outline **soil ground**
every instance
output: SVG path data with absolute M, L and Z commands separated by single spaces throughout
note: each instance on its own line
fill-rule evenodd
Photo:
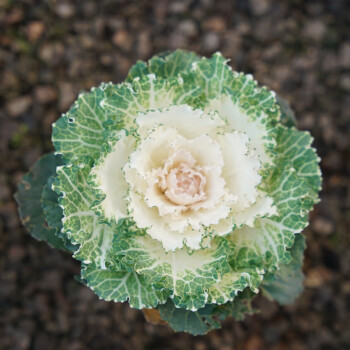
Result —
M 350 116 L 350 8 L 348 0 L 301 1 L 244 0 L 230 1 L 211 0 L 157 1 L 70 1 L 0 0 L 0 226 L 0 349 L 22 350 L 139 349 L 151 350 L 268 349 L 318 350 L 350 348 L 350 226 L 349 220 Z M 322 199 L 310 216 L 311 224 L 305 231 L 308 245 L 304 266 L 306 278 L 304 292 L 293 306 L 282 307 L 259 297 L 256 302 L 263 312 L 240 322 L 227 319 L 221 329 L 204 336 L 194 337 L 183 333 L 175 334 L 169 328 L 146 323 L 141 311 L 133 310 L 126 304 L 116 304 L 100 301 L 92 292 L 75 281 L 73 277 L 79 270 L 78 264 L 67 254 L 55 251 L 31 238 L 19 222 L 13 195 L 19 180 L 40 155 L 52 149 L 50 138 L 52 122 L 68 109 L 80 90 L 87 90 L 103 81 L 121 82 L 136 59 L 149 59 L 153 54 L 184 47 L 203 55 L 209 55 L 218 50 L 231 59 L 231 65 L 236 70 L 254 74 L 257 80 L 273 89 L 290 103 L 295 110 L 299 128 L 310 130 L 315 139 L 314 145 L 322 158 L 323 184 Z

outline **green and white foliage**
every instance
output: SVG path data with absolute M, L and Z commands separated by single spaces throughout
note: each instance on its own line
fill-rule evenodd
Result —
M 220 321 L 223 320 L 229 316 L 234 318 L 236 321 L 243 320 L 247 315 L 251 315 L 259 311 L 252 307 L 252 300 L 254 299 L 254 295 L 247 287 L 243 292 L 239 292 L 234 300 L 221 305 L 213 304 L 208 304 L 203 308 L 196 311 L 193 311 L 182 308 L 176 308 L 173 302 L 169 300 L 164 304 L 159 305 L 157 308 L 163 320 L 167 322 L 171 328 L 178 332 L 183 331 L 188 332 L 194 335 L 202 335 L 213 329 L 217 329 L 221 327 Z
M 302 291 L 303 289 L 303 284 L 304 276 L 301 269 L 303 261 L 304 253 L 305 247 L 306 249 L 305 239 L 301 234 L 297 234 L 295 238 L 295 243 L 289 250 L 293 259 L 286 265 L 281 266 L 280 270 L 275 274 L 271 274 L 270 278 L 266 278 L 261 287 L 262 293 L 270 299 L 275 300 L 281 304 L 292 304 Z
M 68 238 L 60 234 L 62 226 L 61 221 L 62 215 L 62 211 L 58 204 L 58 196 L 51 189 L 48 184 L 56 173 L 56 168 L 62 164 L 62 157 L 49 153 L 38 160 L 32 168 L 29 173 L 25 175 L 19 184 L 18 191 L 15 196 L 17 202 L 19 207 L 19 213 L 21 221 L 35 239 L 46 241 L 51 247 L 69 251 L 74 251 L 74 247 Z
M 119 84 L 105 83 L 87 93 L 82 93 L 69 111 L 54 124 L 52 140 L 57 152 L 40 160 L 22 182 L 17 196 L 22 220 L 34 237 L 48 241 L 53 246 L 70 251 L 82 264 L 81 279 L 102 299 L 118 302 L 128 301 L 133 308 L 156 308 L 174 330 L 202 334 L 221 325 L 219 321 L 230 315 L 238 320 L 254 312 L 250 302 L 260 290 L 269 298 L 284 304 L 292 302 L 302 290 L 301 264 L 305 245 L 301 232 L 307 225 L 309 212 L 317 201 L 321 183 L 317 154 L 311 146 L 312 138 L 308 132 L 298 131 L 295 126 L 295 117 L 288 104 L 265 87 L 259 86 L 252 76 L 234 72 L 219 52 L 209 59 L 179 50 L 172 53 L 157 56 L 146 62 L 137 62 L 131 69 L 125 82 Z

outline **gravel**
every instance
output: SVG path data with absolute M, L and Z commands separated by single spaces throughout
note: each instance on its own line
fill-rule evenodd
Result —
M 139 349 L 179 349 L 313 350 L 350 348 L 350 223 L 349 219 L 350 121 L 350 49 L 349 2 L 344 0 L 306 1 L 239 0 L 157 1 L 47 1 L 20 0 L 0 2 L 0 255 L 0 349 L 22 350 Z M 167 327 L 148 324 L 140 311 L 130 309 L 127 304 L 115 304 L 102 301 L 72 278 L 79 272 L 79 264 L 66 254 L 51 249 L 43 243 L 35 242 L 20 224 L 13 196 L 19 180 L 40 155 L 52 149 L 50 138 L 52 122 L 68 109 L 80 90 L 87 90 L 103 81 L 121 82 L 136 59 L 146 59 L 157 53 L 181 47 L 208 56 L 218 49 L 229 58 L 234 69 L 253 74 L 260 83 L 268 85 L 289 102 L 295 110 L 299 128 L 311 130 L 320 156 L 324 180 L 321 201 L 310 216 L 311 224 L 306 230 L 308 247 L 304 264 L 306 289 L 294 305 L 283 307 L 259 297 L 255 302 L 263 311 L 241 322 L 225 321 L 222 329 L 199 337 L 174 333 Z

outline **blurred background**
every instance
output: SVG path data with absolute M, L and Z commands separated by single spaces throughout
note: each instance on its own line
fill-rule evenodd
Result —
M 231 349 L 258 350 L 291 349 L 295 350 L 350 349 L 350 224 L 349 220 L 350 114 L 350 0 L 301 1 L 246 0 L 122 1 L 100 0 L 69 1 L 0 0 L 0 293 L 0 349 L 63 350 L 97 349 L 101 350 L 176 349 L 180 350 Z M 130 309 L 128 305 L 108 303 L 98 299 L 92 292 L 75 281 L 73 277 L 79 270 L 78 263 L 68 256 L 32 239 L 19 222 L 13 194 L 20 179 L 39 156 L 53 149 L 50 140 L 52 122 L 68 109 L 80 90 L 87 90 L 103 81 L 121 82 L 137 59 L 149 59 L 153 54 L 177 48 L 192 50 L 201 55 L 210 55 L 218 50 L 230 59 L 233 69 L 252 74 L 262 84 L 266 84 L 289 102 L 295 111 L 299 128 L 310 130 L 315 139 L 314 145 L 322 158 L 323 183 L 322 200 L 311 214 L 311 225 L 305 230 L 308 246 L 304 263 L 305 290 L 294 305 L 283 308 L 258 296 L 255 304 L 262 309 L 260 314 L 249 317 L 244 322 L 225 321 L 221 330 L 197 337 L 182 333 L 176 334 L 164 326 L 155 326 L 145 322 L 142 312 Z

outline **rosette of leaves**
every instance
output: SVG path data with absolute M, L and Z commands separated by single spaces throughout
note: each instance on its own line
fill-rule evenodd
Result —
M 131 69 L 125 82 L 119 84 L 105 83 L 87 93 L 82 93 L 69 111 L 54 123 L 52 139 L 56 152 L 43 157 L 23 179 L 17 197 L 21 218 L 34 237 L 46 241 L 52 246 L 69 251 L 81 264 L 81 280 L 103 300 L 119 302 L 128 301 L 131 307 L 139 309 L 157 308 L 161 317 L 175 330 L 201 334 L 220 326 L 220 320 L 230 315 L 237 319 L 254 312 L 250 302 L 259 291 L 283 304 L 293 302 L 303 288 L 301 268 L 305 243 L 301 233 L 308 223 L 308 213 L 317 201 L 321 180 L 318 157 L 311 145 L 312 139 L 309 133 L 295 129 L 292 111 L 272 91 L 258 85 L 251 75 L 234 72 L 219 52 L 207 59 L 182 50 L 154 57 L 147 62 L 138 62 Z

